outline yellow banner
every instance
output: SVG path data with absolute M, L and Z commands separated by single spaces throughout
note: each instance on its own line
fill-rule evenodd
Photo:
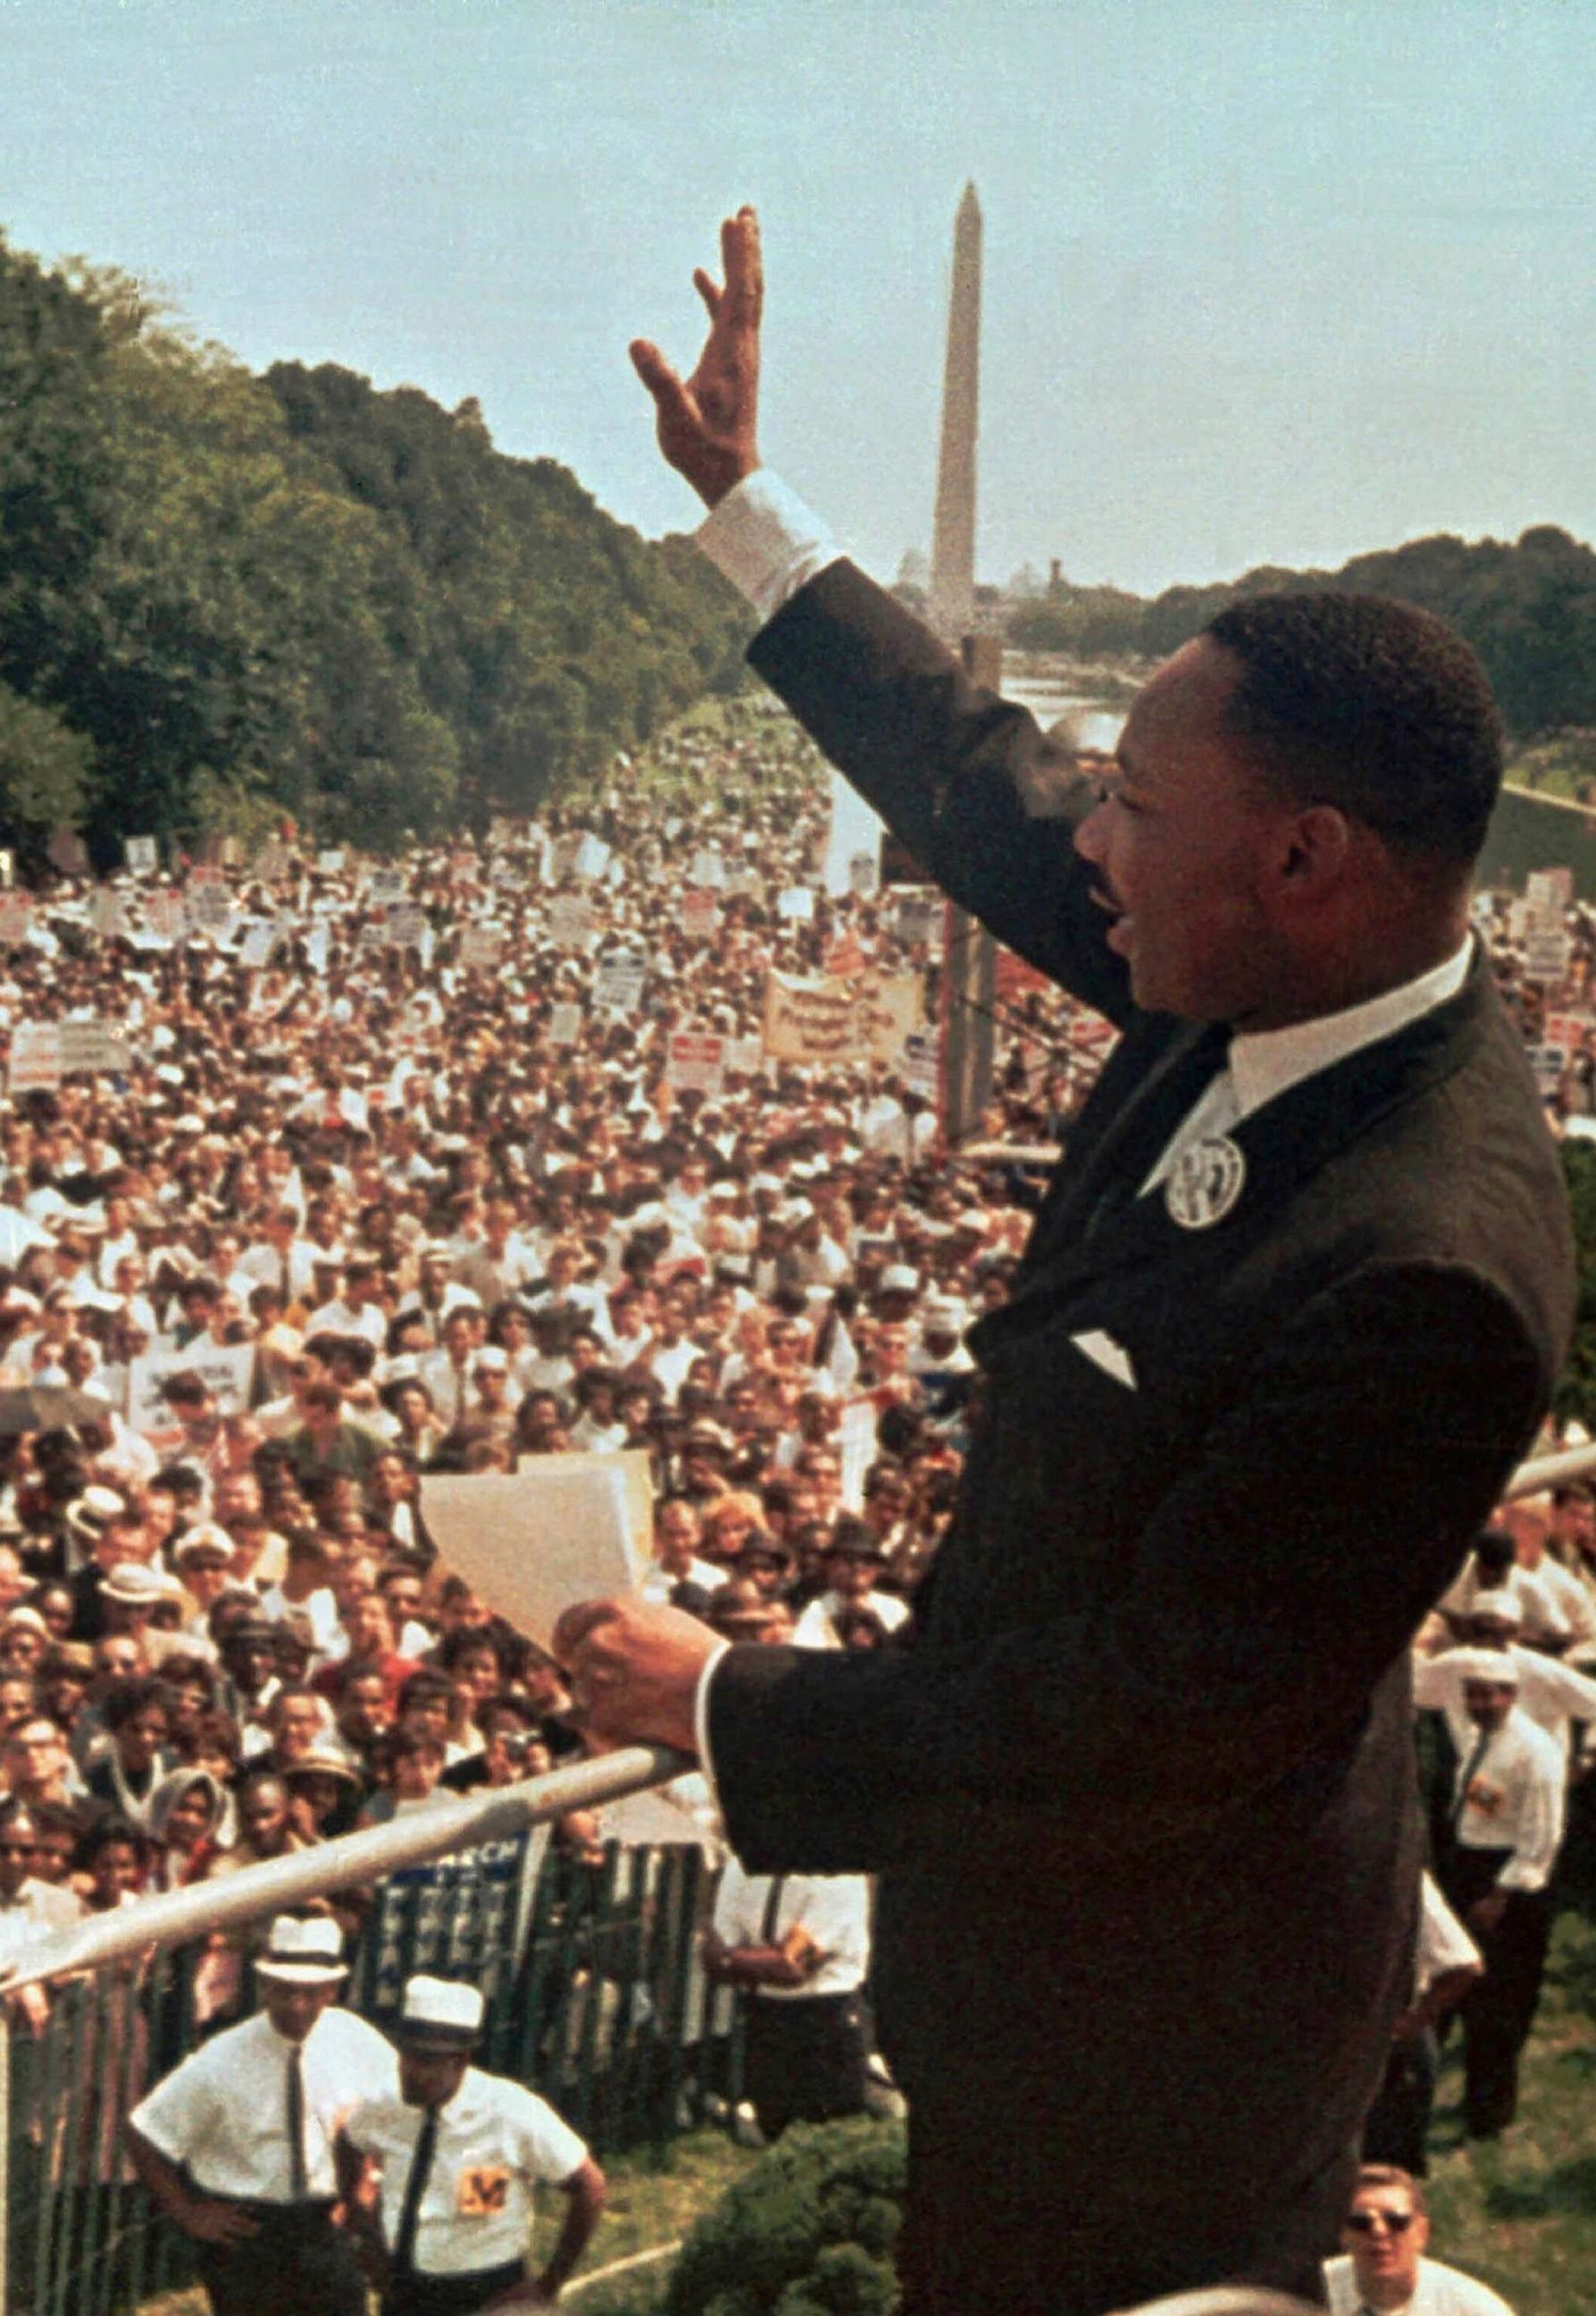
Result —
M 767 980 L 763 1036 L 767 1058 L 814 1064 L 865 1060 L 895 1067 L 902 1064 L 905 1038 L 923 1026 L 923 984 L 917 975 L 797 977 L 771 972 Z

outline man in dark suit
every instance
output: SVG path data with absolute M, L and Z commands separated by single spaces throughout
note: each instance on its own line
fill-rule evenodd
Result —
M 1559 1175 L 1524 1058 L 1467 928 L 1470 869 L 1500 779 L 1499 730 L 1482 672 L 1440 623 L 1396 605 L 1317 596 L 1239 606 L 1173 658 L 1135 703 L 1110 780 L 1073 782 L 1027 716 L 975 690 L 930 635 L 824 545 L 760 469 L 753 427 L 760 289 L 755 222 L 746 210 L 724 228 L 725 288 L 697 277 L 712 324 L 699 370 L 684 384 L 651 346 L 634 348 L 669 456 L 714 508 L 703 539 L 771 612 L 751 659 L 955 898 L 1123 1031 L 1044 1203 L 1010 1301 L 972 1332 L 985 1391 L 958 1512 L 905 1654 L 711 1651 L 686 1620 L 610 1601 L 571 1612 L 558 1642 L 595 1736 L 700 1744 L 750 1871 L 879 1872 L 879 2030 L 911 2103 L 911 2203 L 900 2258 L 910 2309 L 1092 2315 L 1160 2292 L 1236 2277 L 1316 2295 L 1351 2177 L 1352 2148 L 1407 1987 L 1419 1864 L 1406 1650 L 1545 1408 L 1571 1323 L 1573 1265 Z

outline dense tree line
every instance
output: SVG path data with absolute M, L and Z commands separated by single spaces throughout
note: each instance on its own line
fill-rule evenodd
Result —
M 253 829 L 284 812 L 324 839 L 379 844 L 520 809 L 640 741 L 706 690 L 736 683 L 747 620 L 733 594 L 684 539 L 652 545 L 604 514 L 564 468 L 496 452 L 474 403 L 450 414 L 412 387 L 388 393 L 338 368 L 278 367 L 263 378 L 165 322 L 136 283 L 82 267 L 49 270 L 0 241 L 0 841 L 34 850 L 58 824 L 82 827 L 102 862 L 132 833 L 183 841 L 208 828 Z
M 1529 740 L 1566 726 L 1596 724 L 1596 553 L 1558 528 L 1544 524 L 1526 530 L 1515 544 L 1439 535 L 1355 558 L 1333 572 L 1261 566 L 1232 583 L 1172 587 L 1150 601 L 1114 589 L 1062 586 L 1014 606 L 1008 623 L 1009 640 L 1023 648 L 1164 656 L 1187 640 L 1227 603 L 1239 598 L 1305 587 L 1377 593 L 1412 601 L 1449 619 L 1474 645 L 1487 667 L 1511 732 Z

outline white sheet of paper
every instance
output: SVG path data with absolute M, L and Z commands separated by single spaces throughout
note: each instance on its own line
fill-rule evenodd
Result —
M 634 1590 L 651 1558 L 652 1488 L 646 1452 L 574 1454 L 527 1458 L 515 1474 L 423 1475 L 421 1509 L 445 1566 L 464 1577 L 486 1603 L 546 1650 L 562 1610 L 584 1599 Z

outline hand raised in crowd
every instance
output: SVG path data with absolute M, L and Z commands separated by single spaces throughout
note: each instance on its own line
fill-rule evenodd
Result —
M 655 404 L 658 443 L 665 459 L 711 507 L 762 464 L 757 446 L 757 413 L 763 286 L 758 221 L 753 208 L 745 206 L 720 227 L 724 282 L 718 285 L 702 268 L 695 270 L 693 282 L 710 316 L 710 325 L 693 375 L 684 382 L 653 342 L 638 339 L 630 345 L 631 360 Z

